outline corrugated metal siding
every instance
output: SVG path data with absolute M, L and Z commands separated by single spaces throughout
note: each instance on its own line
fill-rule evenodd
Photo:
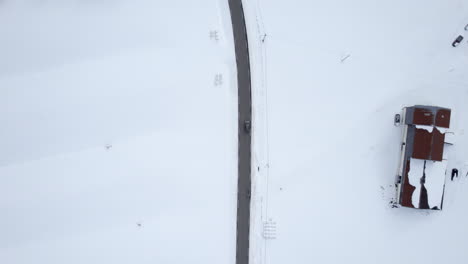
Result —
M 412 158 L 438 161 L 442 161 L 443 155 L 445 135 L 441 133 L 438 129 L 434 128 L 432 132 L 428 132 L 427 130 L 423 129 L 416 129 L 413 140 L 413 149 Z
M 415 133 L 413 138 L 410 138 L 406 141 L 412 141 L 413 143 L 413 151 L 411 156 L 412 158 L 421 159 L 431 159 L 432 145 L 432 133 L 431 133 L 424 129 L 415 129 Z
M 432 134 L 433 137 L 432 142 L 431 160 L 437 161 L 441 161 L 443 160 L 443 156 L 445 140 L 445 134 L 442 134 L 438 129 L 434 129 L 433 133 Z

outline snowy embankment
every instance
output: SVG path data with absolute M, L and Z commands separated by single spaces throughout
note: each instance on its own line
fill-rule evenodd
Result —
M 367 0 L 301 1 L 286 2 L 244 1 L 249 32 L 252 66 L 254 105 L 254 146 L 255 166 L 252 220 L 253 226 L 251 256 L 252 263 L 396 263 L 467 263 L 468 253 L 464 248 L 468 242 L 468 180 L 465 176 L 468 171 L 468 45 L 465 40 L 455 49 L 450 44 L 460 34 L 468 35 L 464 28 L 468 21 L 468 1 L 403 1 L 379 2 Z M 452 109 L 451 131 L 455 132 L 456 144 L 445 149 L 449 158 L 448 169 L 458 168 L 462 176 L 453 182 L 447 177 L 443 212 L 432 212 L 401 208 L 391 208 L 395 194 L 394 183 L 399 163 L 401 130 L 393 125 L 393 117 L 404 107 L 416 104 L 441 106 Z
M 235 251 L 237 160 L 237 100 L 236 73 L 231 24 L 227 2 L 214 0 L 202 2 L 186 1 L 58 1 L 7 0 L 0 2 L 0 58 L 0 174 L 0 264 L 58 263 L 234 263 Z

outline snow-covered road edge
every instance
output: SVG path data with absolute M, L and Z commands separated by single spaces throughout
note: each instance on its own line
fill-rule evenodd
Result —
M 252 187 L 250 226 L 250 251 L 249 264 L 255 264 L 266 263 L 266 245 L 267 241 L 263 235 L 263 225 L 268 219 L 268 203 L 267 199 L 268 187 L 269 157 L 268 138 L 268 113 L 266 73 L 266 62 L 267 34 L 263 24 L 260 8 L 260 4 L 258 0 L 252 1 L 243 1 L 244 10 L 248 37 L 251 73 L 252 113 Z

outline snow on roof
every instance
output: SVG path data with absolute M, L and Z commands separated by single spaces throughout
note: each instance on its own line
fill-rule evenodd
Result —
M 411 202 L 414 208 L 425 209 L 442 209 L 442 205 L 445 182 L 445 171 L 447 167 L 447 161 L 440 161 L 442 162 L 416 159 L 411 159 L 409 168 L 408 176 L 409 184 L 415 187 L 415 188 L 411 196 Z
M 455 142 L 455 134 L 452 132 L 449 132 L 445 133 L 445 143 L 448 144 L 453 145 Z
M 416 188 L 415 189 L 412 193 L 411 200 L 411 202 L 414 208 L 419 208 L 420 206 L 420 200 L 421 186 L 420 182 L 422 177 L 424 173 L 424 166 L 425 160 L 411 159 L 408 174 L 408 180 L 409 184 Z
M 442 209 L 442 204 L 445 185 L 445 172 L 447 168 L 447 160 L 444 160 L 440 162 L 432 161 L 426 161 L 425 168 L 425 181 L 424 186 L 427 190 L 427 199 L 429 208 L 435 208 Z

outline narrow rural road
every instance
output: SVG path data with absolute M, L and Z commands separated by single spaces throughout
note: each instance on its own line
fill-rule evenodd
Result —
M 237 67 L 238 89 L 238 186 L 237 223 L 236 258 L 236 264 L 249 264 L 249 259 L 250 214 L 251 186 L 251 129 L 252 111 L 251 88 L 249 53 L 246 26 L 243 8 L 242 4 L 242 0 L 228 0 L 230 9 L 235 46 L 235 51 Z

